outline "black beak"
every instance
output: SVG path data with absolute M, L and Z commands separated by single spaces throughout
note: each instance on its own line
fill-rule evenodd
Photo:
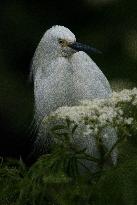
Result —
M 81 43 L 75 42 L 76 43 L 69 44 L 69 48 L 70 47 L 75 50 L 78 51 L 83 51 L 87 53 L 94 52 L 92 53 L 102 54 L 102 52 L 97 49 L 87 45 Z

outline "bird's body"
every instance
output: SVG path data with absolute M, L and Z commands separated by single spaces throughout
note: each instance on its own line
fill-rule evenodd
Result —
M 54 26 L 45 33 L 39 44 L 37 48 L 33 59 L 32 68 L 34 83 L 35 110 L 35 116 L 36 122 L 40 123 L 44 117 L 48 115 L 59 107 L 64 106 L 70 106 L 77 105 L 80 100 L 91 100 L 97 98 L 106 98 L 110 97 L 112 92 L 109 83 L 103 73 L 93 61 L 86 53 L 82 51 L 76 52 L 72 45 L 76 43 L 75 35 L 68 29 L 64 27 L 60 26 Z M 63 38 L 64 42 L 66 42 L 66 46 L 61 44 Z M 67 46 L 67 42 L 69 46 L 71 47 Z

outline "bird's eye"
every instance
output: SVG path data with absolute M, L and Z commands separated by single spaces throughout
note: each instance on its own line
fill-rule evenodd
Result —
M 59 39 L 59 44 L 63 44 L 65 42 L 61 39 Z

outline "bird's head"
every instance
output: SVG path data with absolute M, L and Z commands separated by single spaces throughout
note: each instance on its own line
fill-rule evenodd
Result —
M 53 26 L 53 27 L 46 31 L 46 32 L 43 39 L 45 45 L 49 54 L 53 56 L 69 57 L 75 53 L 75 52 L 79 51 L 83 51 L 88 53 L 89 52 L 94 52 L 99 53 L 101 52 L 96 49 L 87 45 L 76 42 L 76 39 L 74 34 L 67 28 L 63 26 Z

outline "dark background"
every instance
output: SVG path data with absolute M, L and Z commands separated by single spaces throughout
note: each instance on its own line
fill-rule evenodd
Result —
M 91 56 L 99 66 L 107 77 L 109 81 L 119 79 L 127 80 L 133 82 L 136 86 L 137 76 L 137 0 L 73 0 L 62 1 L 42 0 L 22 0 L 14 1 L 10 0 L 0 1 L 0 156 L 15 156 L 26 155 L 29 153 L 30 145 L 31 126 L 30 126 L 33 116 L 33 84 L 29 82 L 30 63 L 37 45 L 45 31 L 53 25 L 63 25 L 69 28 L 76 36 L 78 41 L 93 45 L 102 51 L 104 55 L 97 55 Z

